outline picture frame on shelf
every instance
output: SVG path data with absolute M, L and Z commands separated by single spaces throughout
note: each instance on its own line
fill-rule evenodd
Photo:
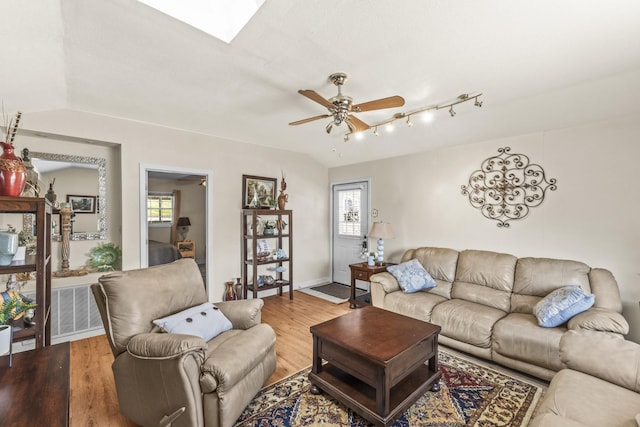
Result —
M 246 208 L 262 208 L 269 209 L 271 206 L 270 201 L 276 199 L 277 178 L 264 177 L 251 175 L 243 175 L 242 192 L 242 206 Z
M 66 198 L 67 202 L 70 203 L 74 213 L 85 213 L 92 214 L 96 213 L 96 196 L 82 195 L 67 195 Z

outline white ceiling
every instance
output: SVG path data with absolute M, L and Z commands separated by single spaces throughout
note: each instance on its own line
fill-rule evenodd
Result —
M 229 45 L 138 2 L 127 0 L 60 0 L 31 5 L 21 0 L 4 0 L 0 12 L 4 17 L 22 12 L 32 24 L 26 28 L 22 19 L 0 35 L 18 59 L 0 71 L 6 97 L 20 96 L 27 116 L 30 109 L 66 109 L 114 116 L 305 153 L 330 167 L 436 148 L 570 126 L 640 112 L 640 3 L 636 0 L 539 0 L 534 2 L 514 0 L 326 0 L 320 1 L 268 0 Z M 361 113 L 357 116 L 368 124 L 388 118 L 395 114 L 455 98 L 462 93 L 483 92 L 484 107 L 474 107 L 472 102 L 459 106 L 453 119 L 444 109 L 429 125 L 398 126 L 393 134 L 367 134 L 365 140 L 344 142 L 339 132 L 326 135 L 324 128 L 329 119 L 293 127 L 287 123 L 327 112 L 323 107 L 298 94 L 297 89 L 312 89 L 329 99 L 338 91 L 326 78 L 338 70 L 350 76 L 342 91 L 359 103 L 393 95 L 402 95 L 407 102 L 403 108 Z M 28 103 L 30 91 L 38 102 Z M 39 65 L 26 68 L 30 60 Z

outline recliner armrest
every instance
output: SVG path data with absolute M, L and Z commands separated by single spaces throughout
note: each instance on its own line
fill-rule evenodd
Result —
M 202 338 L 192 335 L 165 333 L 146 333 L 134 336 L 129 342 L 127 346 L 127 352 L 134 357 L 144 359 L 171 359 L 180 357 L 186 353 L 195 352 L 201 352 L 203 361 L 207 345 Z
M 263 299 L 246 299 L 248 300 L 243 300 L 219 302 L 214 303 L 231 322 L 233 326 L 233 329 L 248 329 L 256 325 L 261 323 L 261 310 L 264 304 Z
M 636 392 L 640 392 L 640 344 L 626 340 L 619 336 L 607 333 L 584 330 L 580 331 L 570 330 L 563 334 L 560 343 L 560 356 L 563 363 L 567 368 L 582 372 L 599 378 Z
M 629 333 L 629 324 L 621 314 L 611 310 L 594 307 L 571 318 L 568 323 L 568 329 L 573 330 L 590 330 L 615 333 L 625 335 Z

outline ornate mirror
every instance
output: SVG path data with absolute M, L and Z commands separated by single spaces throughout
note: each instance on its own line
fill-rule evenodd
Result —
M 102 158 L 86 157 L 38 152 L 30 152 L 32 163 L 41 175 L 40 190 L 40 197 L 44 197 L 51 183 L 56 194 L 58 202 L 69 202 L 76 206 L 73 229 L 70 240 L 106 240 L 107 223 L 106 178 L 106 160 Z M 56 216 L 51 221 L 57 223 L 53 227 L 52 240 L 61 241 L 60 219 Z M 33 216 L 27 213 L 23 218 L 23 229 L 28 232 L 33 232 Z

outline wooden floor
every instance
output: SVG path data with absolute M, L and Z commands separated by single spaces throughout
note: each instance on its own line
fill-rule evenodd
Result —
M 105 335 L 71 342 L 71 355 L 70 377 L 71 388 L 70 409 L 71 427 L 127 426 L 136 426 L 119 413 L 111 367 L 113 357 Z M 264 297 L 265 305 L 262 311 L 262 321 L 271 325 L 276 333 L 277 369 L 266 383 L 272 383 L 312 364 L 312 340 L 309 330 L 310 326 L 349 312 L 348 303 L 335 304 L 294 290 L 294 299 L 290 300 L 287 292 L 282 296 Z

